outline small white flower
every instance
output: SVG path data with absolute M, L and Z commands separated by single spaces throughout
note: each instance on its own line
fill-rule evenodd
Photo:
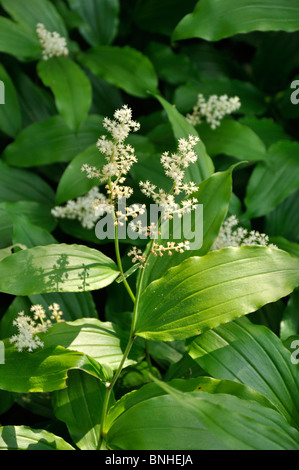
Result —
M 210 251 L 218 250 L 227 247 L 238 247 L 251 245 L 258 246 L 267 246 L 273 248 L 278 248 L 273 244 L 269 244 L 269 238 L 266 234 L 260 233 L 257 231 L 252 231 L 248 232 L 247 228 L 242 227 L 238 227 L 239 221 L 235 215 L 233 215 L 226 219 L 223 223 L 220 229 L 219 233 Z
M 50 318 L 54 320 L 58 323 L 63 321 L 62 319 L 63 313 L 59 304 L 54 302 L 54 303 L 49 306 L 48 308 L 52 313 L 51 317 Z
M 122 186 L 133 164 L 137 162 L 134 149 L 131 145 L 123 143 L 130 133 L 139 130 L 140 126 L 136 121 L 132 120 L 132 111 L 126 104 L 122 108 L 115 111 L 113 121 L 106 116 L 103 121 L 103 126 L 111 135 L 112 140 L 109 140 L 104 134 L 97 140 L 97 148 L 105 156 L 107 163 L 101 168 L 97 168 L 84 163 L 80 169 L 87 174 L 87 178 L 98 178 L 100 182 L 110 182 L 106 187 L 110 201 L 114 204 L 116 200 L 123 197 L 128 198 L 133 194 L 133 189 L 128 186 Z
M 218 95 L 211 95 L 207 101 L 202 94 L 198 94 L 198 99 L 196 104 L 193 108 L 192 114 L 187 114 L 186 119 L 194 126 L 198 125 L 202 122 L 202 118 L 205 118 L 207 122 L 213 130 L 220 125 L 221 121 L 225 115 L 229 115 L 236 111 L 240 108 L 241 104 L 239 97 L 235 96 L 230 98 L 226 95 L 216 96 Z
M 51 325 L 51 320 L 44 321 L 46 318 L 46 311 L 39 303 L 31 306 L 30 310 L 33 314 L 33 319 L 29 316 L 24 314 L 24 311 L 19 312 L 17 318 L 13 321 L 13 325 L 17 327 L 18 333 L 10 338 L 10 343 L 14 345 L 17 348 L 18 352 L 26 351 L 31 352 L 40 347 L 44 347 L 44 344 L 39 337 L 38 334 L 46 332 Z M 54 303 L 48 307 L 52 314 L 51 318 L 56 320 L 57 322 L 61 322 L 62 312 L 58 303 Z
M 194 182 L 184 183 L 185 170 L 190 164 L 195 163 L 197 159 L 197 154 L 193 149 L 200 139 L 196 136 L 189 135 L 188 139 L 182 138 L 178 140 L 178 149 L 176 153 L 164 152 L 161 157 L 161 163 L 167 176 L 172 179 L 173 184 L 171 193 L 167 193 L 162 189 L 157 187 L 147 180 L 139 183 L 141 192 L 147 196 L 152 198 L 156 204 L 160 206 L 163 211 L 163 219 L 172 218 L 174 213 L 176 213 L 180 216 L 194 208 L 195 201 L 192 199 L 184 201 L 182 205 L 175 202 L 175 195 L 180 195 L 183 191 L 186 195 L 190 195 L 198 189 Z
M 57 206 L 52 209 L 51 212 L 54 217 L 60 218 L 64 218 L 74 220 L 78 220 L 84 228 L 88 229 L 92 229 L 95 225 L 99 218 L 106 210 L 108 206 L 107 201 L 104 195 L 100 193 L 98 188 L 94 187 L 84 196 L 79 197 L 75 200 L 71 200 L 67 202 L 65 206 Z
M 38 23 L 36 29 L 42 49 L 43 59 L 47 60 L 52 57 L 61 56 L 68 56 L 69 52 L 67 47 L 67 43 L 65 38 L 60 36 L 57 32 L 49 32 L 42 23 Z

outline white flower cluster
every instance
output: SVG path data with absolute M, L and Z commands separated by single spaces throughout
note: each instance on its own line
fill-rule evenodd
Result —
M 192 211 L 195 207 L 198 201 L 195 197 L 183 199 L 181 203 L 176 202 L 175 197 L 183 192 L 185 196 L 189 196 L 198 189 L 194 182 L 184 183 L 185 170 L 190 164 L 195 163 L 197 159 L 197 155 L 193 149 L 200 138 L 189 135 L 188 139 L 181 138 L 178 142 L 178 148 L 176 153 L 164 152 L 161 157 L 161 163 L 164 169 L 165 174 L 172 179 L 172 189 L 167 193 L 163 188 L 158 188 L 148 180 L 139 182 L 140 186 L 141 192 L 147 196 L 152 198 L 162 211 L 162 219 L 172 219 L 175 213 L 180 218 L 186 213 Z M 152 246 L 151 253 L 155 256 L 162 256 L 166 252 L 170 256 L 174 252 L 182 253 L 190 248 L 188 241 L 176 243 L 168 241 L 165 245 L 154 242 Z M 157 227 L 152 224 L 148 227 L 143 227 L 138 223 L 131 222 L 131 228 L 136 231 L 143 232 L 152 237 L 160 233 Z M 132 262 L 140 262 L 140 268 L 144 268 L 146 264 L 146 257 L 142 251 L 134 246 L 127 256 L 132 256 Z
M 260 246 L 267 246 L 273 248 L 278 248 L 273 244 L 269 244 L 269 237 L 265 234 L 253 230 L 249 232 L 246 228 L 242 227 L 238 227 L 239 221 L 234 214 L 227 219 L 223 222 L 218 235 L 210 251 L 218 250 L 227 247 L 238 247 L 251 245 Z
M 47 60 L 52 57 L 61 56 L 68 56 L 69 52 L 67 47 L 67 43 L 65 38 L 60 36 L 58 32 L 49 32 L 42 23 L 38 23 L 36 29 L 37 34 L 42 48 L 43 60 Z
M 112 140 L 109 139 L 104 135 L 100 137 L 97 143 L 97 147 L 101 153 L 105 155 L 107 162 L 101 169 L 86 164 L 82 165 L 82 171 L 87 173 L 87 178 L 98 178 L 100 182 L 104 182 L 108 181 L 106 188 L 108 194 L 111 202 L 123 197 L 128 198 L 132 195 L 133 191 L 131 187 L 123 185 L 127 175 L 132 165 L 137 162 L 134 148 L 130 145 L 124 143 L 125 139 L 129 136 L 130 132 L 135 132 L 139 130 L 140 124 L 132 119 L 132 111 L 126 104 L 120 109 L 116 110 L 114 114 L 114 121 L 104 117 L 103 124 L 104 128 L 111 134 Z
M 192 198 L 183 200 L 181 205 L 175 201 L 175 195 L 179 195 L 183 192 L 188 196 L 198 189 L 194 182 L 184 183 L 185 170 L 191 163 L 195 163 L 197 159 L 197 155 L 193 149 L 199 140 L 199 138 L 190 135 L 188 140 L 181 138 L 178 142 L 178 149 L 177 153 L 164 152 L 161 157 L 161 163 L 164 169 L 166 176 L 170 177 L 173 181 L 172 190 L 167 194 L 165 190 L 158 188 L 148 180 L 144 182 L 140 181 L 140 188 L 142 193 L 153 199 L 155 203 L 159 205 L 163 211 L 163 218 L 172 218 L 175 213 L 180 217 L 185 213 L 194 209 L 196 203 L 198 202 L 196 198 Z
M 190 250 L 190 242 L 186 241 L 177 243 L 172 241 L 172 242 L 168 241 L 166 245 L 167 246 L 154 242 L 152 247 L 151 252 L 154 256 L 163 256 L 165 252 L 170 256 L 174 253 L 172 252 L 182 253 L 186 250 Z M 150 263 L 146 263 L 147 258 L 143 251 L 135 246 L 127 253 L 130 258 L 132 255 L 132 263 L 140 262 L 140 268 L 143 268 Z
M 68 200 L 65 206 L 57 206 L 52 209 L 51 212 L 54 217 L 60 218 L 64 218 L 74 220 L 78 220 L 84 228 L 88 229 L 92 229 L 95 225 L 101 215 L 104 213 L 105 209 L 109 211 L 109 201 L 107 201 L 104 195 L 100 193 L 99 189 L 97 187 L 93 187 L 86 195 L 77 198 L 76 200 Z
M 196 104 L 193 108 L 192 114 L 187 114 L 186 118 L 188 122 L 195 126 L 200 124 L 202 122 L 202 118 L 205 118 L 207 122 L 213 130 L 217 128 L 221 123 L 221 120 L 227 115 L 231 114 L 236 111 L 240 108 L 241 104 L 239 97 L 235 96 L 230 98 L 226 95 L 216 96 L 218 95 L 212 95 L 206 100 L 202 94 L 198 94 L 198 99 Z
M 190 250 L 190 242 L 188 241 L 181 242 L 177 243 L 172 241 L 172 242 L 168 241 L 166 246 L 156 243 L 153 244 L 152 253 L 155 256 L 163 256 L 164 252 L 167 252 L 168 255 L 172 255 L 174 251 L 175 252 L 182 253 L 186 250 Z
M 14 335 L 10 338 L 10 343 L 14 344 L 18 351 L 20 352 L 24 350 L 31 352 L 36 349 L 44 346 L 44 344 L 39 337 L 38 334 L 46 332 L 51 325 L 51 320 L 47 320 L 46 312 L 42 305 L 37 304 L 31 306 L 30 310 L 33 315 L 33 319 L 29 316 L 24 314 L 24 311 L 18 313 L 18 317 L 13 321 L 13 325 L 17 327 L 18 331 L 18 334 Z M 55 318 L 57 322 L 61 322 L 62 313 L 58 304 L 54 303 L 48 307 L 53 314 L 50 318 Z
M 48 309 L 52 312 L 50 318 L 51 320 L 55 320 L 58 324 L 59 323 L 63 321 L 62 319 L 63 313 L 59 304 L 55 302 L 49 306 Z

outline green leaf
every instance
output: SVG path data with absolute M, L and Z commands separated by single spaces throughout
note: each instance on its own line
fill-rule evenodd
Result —
M 23 118 L 24 128 L 36 122 L 41 122 L 46 120 L 57 113 L 57 112 L 53 98 L 50 92 L 44 88 L 34 83 L 27 74 L 25 74 L 19 67 L 14 75 L 15 85 L 17 90 Z
M 151 283 L 141 296 L 135 334 L 149 339 L 169 341 L 179 339 L 183 339 L 198 334 L 246 314 L 253 312 L 267 303 L 275 301 L 291 292 L 299 284 L 299 260 L 280 250 L 257 246 L 237 248 L 227 248 L 209 253 L 203 257 L 192 257 L 184 261 L 179 265 L 171 269 L 161 278 Z
M 261 216 L 271 211 L 282 201 L 298 189 L 299 185 L 299 164 L 298 160 L 299 144 L 295 142 L 282 141 L 274 144 L 269 148 L 266 161 L 259 163 L 255 168 L 248 183 L 246 192 L 245 203 L 247 209 L 245 217 L 249 218 Z
M 251 128 L 259 137 L 263 141 L 267 148 L 273 144 L 279 141 L 286 140 L 292 140 L 291 136 L 286 133 L 281 125 L 269 118 L 258 118 L 254 116 L 245 116 L 240 119 L 239 122 Z
M 57 108 L 62 117 L 72 130 L 76 131 L 89 112 L 91 106 L 92 96 L 92 91 L 90 82 L 86 75 L 83 71 L 76 63 L 69 59 L 64 57 L 56 57 L 45 61 L 40 61 L 37 68 L 38 73 L 45 86 L 50 87 L 54 95 Z
M 152 398 L 167 394 L 168 392 L 168 387 L 185 392 L 201 391 L 215 394 L 222 393 L 234 395 L 245 400 L 253 400 L 264 406 L 275 409 L 275 407 L 262 395 L 241 384 L 228 380 L 217 380 L 210 377 L 197 377 L 186 380 L 174 379 L 166 385 L 156 381 L 145 385 L 139 389 L 122 396 L 110 410 L 107 416 L 105 431 L 107 432 L 118 417 L 137 404 Z
M 286 307 L 283 314 L 280 326 L 280 337 L 282 341 L 286 341 L 289 337 L 293 336 L 298 335 L 299 331 L 298 307 L 299 303 L 299 289 L 297 288 L 290 296 Z
M 9 19 L 2 16 L 0 18 L 0 28 L 1 32 L 0 41 L 0 51 L 14 56 L 18 59 L 24 61 L 34 60 L 40 57 L 41 53 L 41 47 L 36 33 L 27 27 L 15 23 Z
M 12 220 L 5 207 L 5 204 L 1 203 L 0 204 L 0 248 L 5 248 L 5 250 L 8 246 L 12 245 L 12 238 L 13 224 Z
M 3 228 L 7 231 L 7 235 L 11 238 L 13 229 L 13 217 L 20 215 L 26 216 L 32 224 L 37 225 L 51 232 L 56 227 L 56 223 L 53 217 L 50 212 L 51 206 L 36 202 L 30 201 L 19 201 L 15 202 L 0 202 L 0 213 L 3 211 L 5 223 Z
M 192 164 L 189 168 L 187 168 L 185 173 L 187 181 L 193 181 L 198 184 L 199 183 L 213 174 L 214 170 L 214 166 L 212 161 L 208 154 L 202 141 L 199 141 L 194 149 L 198 156 L 198 160 L 196 164 Z M 176 139 L 184 138 L 187 139 L 189 135 L 198 136 L 198 134 L 194 127 L 187 121 L 185 117 L 178 112 L 176 108 L 159 95 L 154 95 L 161 104 L 165 110 L 172 126 L 174 135 Z
M 43 246 L 52 244 L 57 243 L 55 239 L 48 231 L 43 228 L 33 224 L 30 221 L 27 216 L 19 215 L 12 215 L 13 225 L 13 244 L 21 244 L 28 248 L 32 248 L 36 246 Z
M 68 0 L 69 5 L 72 10 L 76 12 L 85 20 L 85 24 L 79 27 L 79 29 L 82 35 L 90 45 L 94 46 L 101 45 L 108 45 L 112 43 L 117 33 L 119 9 L 119 0 L 86 0 L 82 2 L 79 0 Z
M 6 202 L 29 201 L 39 202 L 46 205 L 50 205 L 54 203 L 55 195 L 51 187 L 41 178 L 32 172 L 9 167 L 4 162 L 0 161 L 0 201 Z
M 78 55 L 78 60 L 86 67 L 90 69 L 95 76 L 106 79 L 110 83 L 122 89 L 131 95 L 143 98 L 149 97 L 149 93 L 158 93 L 158 80 L 154 69 L 149 59 L 139 51 L 128 46 L 123 47 L 111 46 L 99 46 Z
M 6 257 L 11 255 L 14 251 L 13 251 L 15 248 L 26 249 L 26 246 L 17 244 L 14 244 L 6 248 L 0 250 L 0 260 L 4 259 Z
M 235 157 L 240 160 L 256 161 L 266 159 L 266 148 L 264 144 L 257 134 L 248 127 L 232 119 L 227 119 L 222 122 L 221 125 L 214 130 L 212 130 L 208 124 L 204 122 L 199 127 L 200 133 L 202 138 L 205 143 L 208 153 L 213 157 L 217 155 L 224 154 Z
M 281 30 L 289 32 L 298 30 L 299 14 L 299 8 L 297 0 L 263 0 L 259 1 L 239 0 L 228 0 L 224 2 L 221 0 L 200 0 L 197 4 L 193 12 L 184 17 L 176 27 L 171 40 L 179 40 L 197 37 L 211 41 L 216 41 L 242 33 L 247 33 L 253 31 L 274 31 Z
M 62 19 L 58 13 L 53 3 L 48 0 L 27 0 L 25 4 L 22 0 L 15 0 L 12 2 L 9 0 L 1 0 L 0 2 L 3 7 L 12 17 L 15 21 L 25 26 L 27 26 L 35 32 L 37 23 L 43 23 L 48 30 L 52 32 L 55 31 L 66 38 L 67 35 L 67 30 Z
M 298 432 L 287 424 L 285 420 L 275 411 L 265 407 L 253 401 L 247 401 L 231 395 L 221 394 L 212 394 L 204 392 L 194 392 L 184 393 L 174 390 L 173 394 L 154 397 L 137 404 L 121 415 L 112 426 L 108 433 L 107 440 L 109 448 L 121 450 L 154 450 L 172 450 L 175 444 L 176 450 L 210 450 L 289 449 L 297 449 L 299 436 Z
M 11 79 L 3 66 L 0 63 L 0 81 L 2 81 L 4 85 L 4 103 L 0 102 L 0 130 L 2 131 L 11 137 L 15 137 L 22 128 L 22 118 L 20 108 L 16 91 L 13 83 Z
M 95 144 L 94 144 L 76 156 L 69 164 L 65 170 L 59 182 L 56 195 L 56 204 L 59 205 L 65 202 L 86 194 L 95 186 L 98 186 L 99 182 L 97 178 L 91 179 L 87 178 L 85 173 L 81 172 L 81 168 L 84 163 L 100 168 L 105 162 L 105 157 L 100 153 Z
M 232 186 L 232 170 L 214 173 L 212 176 L 201 183 L 198 190 L 194 195 L 198 200 L 199 204 L 203 204 L 203 221 L 202 225 L 203 235 L 203 243 L 200 249 L 192 251 L 192 255 L 201 256 L 207 253 L 211 247 L 217 236 L 221 225 L 227 213 L 231 196 Z M 190 252 L 186 251 L 183 253 L 174 253 L 170 256 L 164 256 L 162 257 L 150 255 L 149 260 L 149 266 L 146 268 L 143 279 L 143 284 L 146 285 L 165 274 L 169 268 L 177 265 L 190 256 Z M 195 224 L 200 222 L 196 218 L 193 222 L 191 231 L 195 232 Z M 167 241 L 161 240 L 161 243 L 167 243 Z
M 216 378 L 233 380 L 246 385 L 265 396 L 290 423 L 298 428 L 299 424 L 299 417 L 298 370 L 291 362 L 290 352 L 285 348 L 277 336 L 266 327 L 252 324 L 248 319 L 243 318 L 226 325 L 220 326 L 196 338 L 189 346 L 189 353 L 207 372 Z
M 48 431 L 30 428 L 26 426 L 4 426 L 0 428 L 0 450 L 64 450 L 62 451 L 71 450 L 75 450 L 73 447 L 60 437 L 56 436 Z
M 272 237 L 282 236 L 287 239 L 299 243 L 299 190 L 298 190 L 282 201 L 276 208 L 275 210 L 267 214 L 265 218 L 265 232 Z
M 50 164 L 56 162 L 65 162 L 69 161 L 89 146 L 97 141 L 100 123 L 99 117 L 94 115 L 89 115 L 80 127 L 78 133 L 74 133 L 68 126 L 60 116 L 54 116 L 41 123 L 35 123 L 23 130 L 12 144 L 8 145 L 3 153 L 3 157 L 10 165 L 21 167 L 29 167 Z
M 109 322 L 102 322 L 94 318 L 89 318 L 85 319 L 79 319 L 72 322 L 63 322 L 53 325 L 42 337 L 46 349 L 58 345 L 84 354 L 91 357 L 102 365 L 107 365 L 112 369 L 117 369 L 123 357 L 123 353 L 128 341 L 128 332 L 122 330 L 117 326 Z M 124 365 L 125 367 L 135 363 L 137 359 L 142 357 L 143 351 L 136 343 L 133 347 L 129 356 Z
M 8 257 L 0 262 L 0 291 L 16 295 L 28 295 L 40 293 L 57 292 L 73 292 L 88 291 L 102 288 L 110 284 L 119 274 L 116 264 L 110 259 L 100 252 L 94 249 L 78 245 L 55 244 L 42 247 L 37 247 L 22 251 Z
M 94 377 L 79 370 L 69 371 L 69 376 L 67 382 L 67 388 L 53 393 L 52 401 L 56 417 L 61 421 L 65 422 L 74 443 L 82 450 L 97 450 L 99 446 L 100 440 L 101 423 L 103 403 L 107 392 L 107 389 L 103 383 Z M 109 408 L 115 402 L 112 393 L 109 404 Z
M 68 350 L 60 346 L 55 346 L 39 349 L 34 352 L 19 352 L 8 340 L 4 340 L 3 343 L 5 347 L 5 364 L 1 364 L 0 389 L 18 393 L 41 392 L 50 392 L 61 389 L 66 387 L 67 374 L 70 369 L 81 369 L 103 381 L 109 379 L 111 372 L 110 368 L 102 366 L 97 362 L 91 358 L 79 352 Z

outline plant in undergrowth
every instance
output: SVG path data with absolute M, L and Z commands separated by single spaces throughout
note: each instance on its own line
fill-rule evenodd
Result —
M 248 0 L 229 0 L 229 10 L 217 0 L 190 2 L 172 1 L 172 14 L 162 19 L 155 0 L 132 1 L 130 19 L 117 0 L 87 2 L 30 0 L 26 9 L 20 0 L 0 0 L 0 59 L 0 79 L 5 83 L 6 107 L 0 106 L 1 153 L 0 172 L 0 289 L 3 300 L 0 317 L 0 449 L 73 450 L 283 450 L 299 448 L 299 377 L 293 349 L 298 342 L 299 269 L 298 236 L 298 149 L 292 121 L 297 115 L 281 92 L 295 66 L 284 66 L 288 73 L 279 81 L 269 84 L 266 75 L 276 76 L 276 62 L 269 59 L 271 40 L 279 44 L 299 31 L 298 8 L 293 1 L 262 1 L 258 15 Z M 11 410 L 27 409 L 33 421 L 14 426 Z M 245 66 L 234 58 L 240 35 L 245 53 Z M 132 22 L 137 33 L 133 40 L 124 22 Z M 159 8 L 169 11 L 169 0 L 161 0 Z M 226 38 L 220 48 L 213 43 Z

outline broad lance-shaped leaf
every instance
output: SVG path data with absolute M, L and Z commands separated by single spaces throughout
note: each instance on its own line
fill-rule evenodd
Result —
M 263 326 L 252 324 L 246 317 L 234 321 L 226 325 L 222 325 L 199 336 L 188 344 L 189 355 L 208 373 L 217 378 L 233 380 L 246 385 L 265 396 L 293 426 L 299 427 L 299 375 L 297 366 L 292 364 L 290 352 L 284 346 L 278 337 L 269 329 Z
M 210 377 L 204 377 L 200 376 L 192 379 L 174 379 L 167 383 L 160 384 L 152 382 L 143 386 L 139 389 L 124 395 L 118 400 L 108 413 L 104 432 L 108 432 L 112 425 L 118 418 L 121 415 L 131 408 L 140 403 L 149 399 L 163 395 L 168 394 L 168 388 L 171 387 L 182 392 L 191 392 L 198 391 L 207 392 L 213 394 L 224 394 L 233 395 L 245 400 L 255 401 L 263 406 L 274 409 L 276 408 L 264 396 L 256 392 L 248 387 L 230 380 L 217 380 Z
M 149 339 L 169 341 L 187 338 L 257 310 L 262 306 L 289 294 L 299 283 L 299 259 L 291 256 L 287 253 L 278 249 L 258 246 L 246 246 L 238 248 L 233 247 L 211 252 L 202 257 L 192 257 L 184 261 L 179 265 L 169 270 L 166 275 L 150 284 L 141 296 L 136 327 L 136 334 Z
M 70 8 L 80 15 L 84 20 L 84 24 L 79 27 L 79 31 L 86 40 L 91 46 L 110 44 L 113 40 L 117 32 L 119 9 L 119 0 L 84 0 L 83 4 L 80 0 L 68 0 Z
M 3 341 L 5 352 L 5 363 L 1 364 L 0 389 L 18 393 L 41 392 L 50 392 L 62 389 L 66 387 L 67 374 L 70 369 L 81 369 L 103 381 L 111 380 L 111 375 L 112 371 L 108 365 L 101 365 L 95 360 L 87 356 L 80 352 L 66 349 L 60 346 L 53 346 L 41 348 L 33 352 L 19 352 L 13 344 L 7 339 Z
M 109 258 L 97 250 L 88 247 L 77 245 L 56 244 L 46 246 L 36 247 L 26 250 L 21 251 L 6 258 L 0 262 L 0 291 L 16 295 L 27 295 L 54 292 L 73 292 L 88 291 L 102 288 L 110 284 L 119 274 L 116 264 Z
M 196 5 L 194 11 L 183 18 L 177 26 L 172 37 L 173 41 L 197 37 L 211 41 L 215 41 L 242 33 L 246 33 L 257 30 L 262 31 L 274 31 L 281 30 L 289 32 L 298 30 L 299 12 L 299 6 L 297 0 L 225 0 L 200 0 Z
M 63 439 L 45 430 L 35 429 L 25 426 L 4 426 L 0 428 L 0 450 L 76 450 Z
M 36 32 L 21 24 L 17 24 L 13 21 L 1 15 L 0 20 L 0 28 L 1 32 L 0 41 L 0 51 L 12 55 L 18 59 L 24 61 L 34 60 L 40 57 L 42 52 Z
M 115 324 L 108 322 L 102 322 L 97 319 L 90 318 L 80 319 L 71 322 L 62 322 L 54 325 L 42 336 L 42 340 L 46 348 L 58 345 L 82 353 L 93 358 L 101 364 L 107 364 L 112 369 L 116 369 L 119 365 L 123 357 L 123 353 L 128 342 L 128 332 L 122 330 Z M 136 363 L 143 355 L 143 349 L 135 342 L 127 359 L 124 364 L 124 367 Z
M 128 332 L 122 330 L 118 327 L 108 322 L 104 323 L 95 318 L 79 319 L 73 322 L 61 322 L 53 325 L 46 332 L 39 335 L 44 347 L 32 352 L 18 351 L 8 338 L 3 341 L 5 354 L 5 363 L 1 365 L 0 389 L 22 393 L 51 391 L 63 389 L 66 385 L 67 374 L 70 369 L 81 369 L 103 381 L 110 380 L 112 374 L 112 370 L 117 368 L 122 360 L 124 351 L 128 341 Z M 124 367 L 133 364 L 143 357 L 144 349 L 142 343 L 135 342 L 129 356 L 125 362 Z M 12 335 L 16 333 L 5 329 Z
M 282 201 L 298 189 L 299 185 L 299 164 L 298 160 L 299 146 L 298 142 L 281 141 L 274 144 L 269 148 L 266 160 L 257 165 L 251 175 L 246 190 L 245 204 L 247 209 L 245 216 L 248 218 L 261 216 L 270 212 Z
M 97 46 L 84 53 L 79 53 L 78 59 L 82 65 L 90 69 L 93 74 L 98 77 L 103 78 L 113 85 L 122 89 L 128 93 L 134 96 L 145 98 L 149 97 L 149 92 L 154 93 L 158 93 L 158 80 L 153 66 L 149 59 L 139 51 L 128 46 L 123 47 L 109 46 Z
M 103 404 L 107 391 L 106 386 L 100 381 L 91 375 L 79 370 L 71 370 L 67 382 L 67 388 L 54 392 L 52 396 L 53 407 L 56 417 L 61 421 L 65 422 L 72 438 L 76 445 L 82 450 L 97 450 L 101 439 L 101 425 Z M 110 401 L 108 405 L 108 409 L 115 403 L 113 392 L 110 397 Z
M 66 162 L 71 160 L 77 155 L 88 147 L 96 142 L 99 134 L 99 124 L 101 121 L 101 117 L 96 115 L 88 115 L 86 119 L 81 124 L 79 129 L 76 133 L 70 129 L 62 117 L 57 115 L 50 118 L 42 122 L 37 122 L 27 127 L 19 133 L 15 141 L 8 145 L 3 153 L 3 158 L 9 164 L 19 167 L 31 167 L 41 165 L 46 165 L 57 162 Z
M 220 126 L 213 130 L 205 121 L 199 127 L 200 133 L 203 140 L 210 155 L 213 157 L 217 155 L 225 154 L 244 161 L 254 161 L 263 160 L 267 157 L 265 145 L 255 132 L 248 127 L 232 119 L 227 119 L 222 122 Z
M 36 25 L 40 22 L 44 24 L 49 31 L 57 31 L 60 35 L 65 36 L 67 35 L 67 29 L 60 15 L 52 2 L 45 0 L 27 0 L 25 3 L 21 0 L 15 0 L 13 3 L 9 0 L 0 0 L 0 2 L 3 7 L 16 22 L 22 24 L 35 32 Z
M 81 171 L 81 167 L 85 162 L 92 166 L 101 167 L 105 163 L 104 155 L 100 153 L 95 144 L 93 144 L 74 158 L 71 161 L 60 178 L 56 194 L 56 204 L 59 205 L 67 201 L 86 194 L 95 186 L 99 185 L 98 179 L 91 179 L 86 177 L 86 174 Z
M 232 395 L 207 393 L 202 391 L 185 393 L 173 390 L 172 394 L 154 397 L 139 403 L 125 411 L 113 424 L 107 435 L 107 442 L 110 449 L 133 450 L 172 450 L 175 442 L 176 450 L 267 450 L 298 449 L 299 443 L 299 432 L 291 427 L 279 413 L 254 401 L 244 400 Z
M 13 168 L 9 166 L 2 161 L 0 161 L 0 201 L 6 202 L 29 201 L 38 202 L 47 205 L 54 205 L 55 194 L 52 188 L 40 177 L 34 173 L 26 170 Z
M 64 57 L 56 57 L 45 61 L 40 61 L 37 68 L 39 75 L 45 86 L 50 87 L 55 97 L 55 100 L 58 111 L 70 128 L 76 131 L 82 122 L 86 117 L 90 109 L 92 98 L 92 91 L 90 81 L 84 72 L 76 63 L 69 59 Z

